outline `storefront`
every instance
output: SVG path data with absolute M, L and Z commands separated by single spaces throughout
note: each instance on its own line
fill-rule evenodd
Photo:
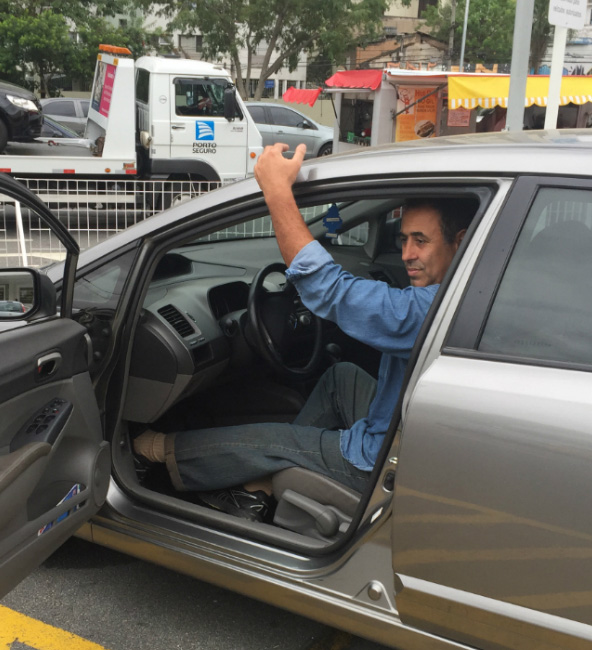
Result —
M 510 82 L 510 75 L 439 73 L 388 69 L 382 70 L 359 70 L 338 72 L 326 81 L 327 90 L 332 96 L 336 113 L 334 153 L 360 147 L 449 135 L 504 129 Z M 561 86 L 558 128 L 592 127 L 592 76 L 563 76 Z M 543 128 L 549 81 L 549 76 L 529 76 L 526 89 L 524 129 Z

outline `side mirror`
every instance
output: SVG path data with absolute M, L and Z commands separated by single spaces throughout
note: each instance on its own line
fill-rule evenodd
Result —
M 57 311 L 56 289 L 50 279 L 35 269 L 9 268 L 0 270 L 0 320 L 7 320 L 41 318 L 56 315 Z
M 237 116 L 236 91 L 234 87 L 230 86 L 224 90 L 224 117 L 229 121 L 233 121 Z

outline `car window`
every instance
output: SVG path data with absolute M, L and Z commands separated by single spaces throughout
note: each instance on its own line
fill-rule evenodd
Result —
M 118 305 L 122 290 L 135 256 L 135 251 L 129 251 L 101 265 L 96 269 L 90 270 L 77 278 L 74 290 L 74 307 L 80 309 L 91 307 L 97 307 L 115 309 Z
M 89 100 L 82 100 L 80 103 L 80 107 L 82 111 L 83 116 L 86 118 L 88 115 L 88 113 L 90 102 Z
M 548 188 L 539 191 L 530 211 L 505 272 L 494 302 L 479 345 L 479 350 L 524 358 L 563 362 L 592 364 L 592 344 L 589 336 L 592 309 L 592 191 Z
M 175 109 L 177 115 L 192 116 L 199 116 L 203 115 L 214 116 L 224 116 L 224 91 L 228 84 L 227 80 L 223 79 L 185 79 L 179 78 L 174 80 L 175 94 Z
M 65 116 L 75 116 L 76 114 L 74 104 L 74 102 L 70 100 L 66 100 L 62 101 L 57 101 L 49 103 L 44 110 L 49 114 Z
M 304 122 L 304 118 L 297 113 L 288 109 L 281 107 L 270 107 L 271 114 L 273 123 L 277 125 L 293 127 L 297 127 Z
M 256 123 L 265 124 L 267 123 L 265 108 L 260 106 L 248 106 L 248 109 L 253 119 Z

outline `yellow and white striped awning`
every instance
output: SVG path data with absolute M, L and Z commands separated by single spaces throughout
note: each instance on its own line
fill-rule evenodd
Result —
M 462 107 L 472 109 L 478 106 L 485 108 L 492 108 L 496 106 L 507 108 L 510 80 L 510 75 L 484 75 L 449 75 L 448 80 L 448 102 L 450 110 Z M 592 76 L 562 76 L 559 104 L 564 105 L 571 103 L 580 105 L 592 101 Z M 527 81 L 525 107 L 535 104 L 542 107 L 547 106 L 547 101 L 549 82 L 549 76 L 528 76 Z

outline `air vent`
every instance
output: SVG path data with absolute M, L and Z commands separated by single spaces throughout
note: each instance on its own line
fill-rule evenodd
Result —
M 185 338 L 196 333 L 193 328 L 186 318 L 172 305 L 168 305 L 159 309 L 158 312 L 177 332 L 180 336 Z

